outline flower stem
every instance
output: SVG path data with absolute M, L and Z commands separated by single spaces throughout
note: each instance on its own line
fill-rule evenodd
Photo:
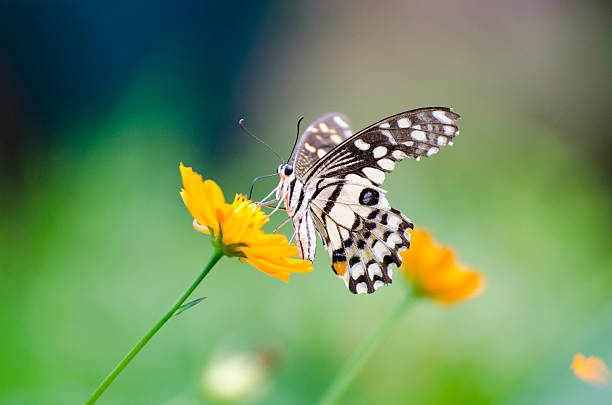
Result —
M 86 403 L 86 405 L 94 404 L 115 379 L 138 353 L 159 330 L 174 314 L 181 306 L 224 254 L 217 248 L 208 263 L 197 277 L 193 281 L 181 296 L 167 312 L 152 328 L 130 351 L 103 381 L 89 399 Z
M 382 323 L 371 333 L 367 339 L 352 356 L 336 376 L 322 396 L 317 405 L 330 405 L 336 403 L 348 387 L 354 378 L 370 357 L 374 351 L 380 339 L 403 313 L 405 309 L 415 296 L 411 293 L 407 293 Z

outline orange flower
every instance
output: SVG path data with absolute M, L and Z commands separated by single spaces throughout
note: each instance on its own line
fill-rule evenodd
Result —
M 453 303 L 473 296 L 483 291 L 485 282 L 483 277 L 477 272 L 471 269 L 460 266 L 456 261 L 454 253 L 450 249 L 438 246 L 432 239 L 427 231 L 417 228 L 411 232 L 411 244 L 409 249 L 402 252 L 402 264 L 400 269 L 413 285 L 417 293 L 431 298 L 442 303 Z
M 270 220 L 259 206 L 248 200 L 244 196 L 237 194 L 232 204 L 225 203 L 223 194 L 219 186 L 212 180 L 203 180 L 201 176 L 181 163 L 180 170 L 183 183 L 183 188 L 180 193 L 187 208 L 194 218 L 193 225 L 196 230 L 212 236 L 215 247 L 222 250 L 225 255 L 232 257 L 239 257 L 242 262 L 246 261 L 261 271 L 287 282 L 292 272 L 305 273 L 313 270 L 310 261 L 292 258 L 299 255 L 296 246 L 290 245 L 284 235 L 276 234 L 267 234 L 260 229 Z
M 599 386 L 604 386 L 609 384 L 612 377 L 612 374 L 602 359 L 592 356 L 587 358 L 579 353 L 574 356 L 571 367 L 576 377 L 586 382 Z

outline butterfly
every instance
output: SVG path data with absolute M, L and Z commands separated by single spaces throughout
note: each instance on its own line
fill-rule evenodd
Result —
M 283 203 L 294 225 L 296 242 L 300 259 L 314 260 L 317 230 L 330 257 L 332 269 L 337 276 L 343 279 L 350 292 L 355 294 L 372 293 L 381 286 L 392 283 L 392 263 L 399 267 L 403 261 L 399 253 L 410 247 L 410 234 L 405 230 L 414 228 L 412 222 L 399 211 L 391 207 L 381 186 L 387 173 L 392 172 L 396 163 L 407 157 L 417 160 L 439 153 L 440 147 L 453 144 L 453 139 L 459 132 L 455 122 L 461 117 L 448 107 L 426 107 L 400 113 L 381 120 L 354 134 L 345 115 L 337 113 L 326 113 L 311 123 L 299 138 L 288 163 L 280 165 L 277 170 L 280 180 L 276 193 L 277 202 Z

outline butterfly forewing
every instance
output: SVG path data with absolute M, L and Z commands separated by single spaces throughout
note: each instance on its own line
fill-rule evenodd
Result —
M 460 116 L 447 108 L 437 107 L 430 107 L 400 113 L 380 121 L 368 127 L 346 140 L 316 162 L 304 176 L 305 180 L 315 177 L 330 177 L 352 173 L 364 175 L 377 184 L 381 184 L 384 180 L 384 172 L 391 172 L 394 168 L 396 162 L 406 157 L 418 160 L 423 156 L 430 156 L 439 152 L 441 146 L 452 145 L 453 139 L 459 132 L 455 122 Z
M 309 125 L 301 136 L 293 154 L 292 158 L 294 169 L 298 177 L 302 177 L 313 164 L 352 135 L 348 119 L 345 115 L 338 113 L 331 112 L 323 115 L 318 118 Z

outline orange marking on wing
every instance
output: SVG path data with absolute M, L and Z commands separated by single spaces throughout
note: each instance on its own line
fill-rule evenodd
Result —
M 337 275 L 342 276 L 346 273 L 346 261 L 343 261 L 339 262 L 334 262 L 332 265 L 334 271 Z

